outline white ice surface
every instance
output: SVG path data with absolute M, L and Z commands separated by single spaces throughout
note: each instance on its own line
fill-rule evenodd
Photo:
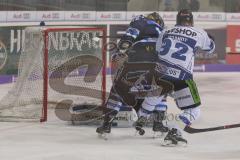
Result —
M 240 128 L 197 134 L 189 134 L 185 133 L 184 136 L 189 142 L 188 147 L 184 148 L 179 147 L 175 148 L 169 147 L 162 147 L 160 144 L 160 139 L 153 139 L 151 129 L 147 128 L 146 133 L 143 137 L 135 136 L 135 132 L 133 128 L 113 128 L 112 133 L 107 141 L 98 138 L 95 132 L 96 127 L 80 126 L 72 126 L 53 117 L 52 116 L 50 121 L 46 123 L 26 123 L 0 122 L 0 160 L 215 160 L 240 160 Z M 240 73 L 195 73 L 195 78 L 197 82 L 202 102 L 202 108 L 201 118 L 192 126 L 197 127 L 209 127 L 240 122 Z M 177 113 L 179 112 L 171 98 L 168 98 L 169 112 Z M 8 87 L 7 85 L 0 85 L 0 96 L 6 94 Z

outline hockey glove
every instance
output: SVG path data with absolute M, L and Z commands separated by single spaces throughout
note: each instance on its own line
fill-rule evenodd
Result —
M 111 58 L 113 62 L 117 62 L 122 60 L 123 59 L 127 57 L 127 54 L 122 52 L 118 49 L 117 49 L 112 53 L 112 57 Z
M 118 42 L 118 47 L 120 51 L 120 52 L 125 53 L 127 53 L 127 49 L 128 51 L 129 49 L 132 45 L 132 41 L 128 40 L 120 40 L 119 44 Z

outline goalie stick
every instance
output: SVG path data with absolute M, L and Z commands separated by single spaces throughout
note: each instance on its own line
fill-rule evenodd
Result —
M 189 126 L 186 126 L 184 129 L 185 132 L 192 134 L 206 132 L 221 130 L 227 129 L 236 128 L 240 127 L 240 123 L 236 124 L 233 124 L 221 126 L 206 128 L 198 128 L 200 129 L 196 128 L 193 128 Z

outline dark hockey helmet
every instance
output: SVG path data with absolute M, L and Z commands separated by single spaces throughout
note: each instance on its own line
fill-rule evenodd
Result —
M 192 12 L 188 9 L 183 9 L 179 11 L 177 15 L 176 21 L 176 25 L 189 26 L 193 26 L 193 16 Z
M 154 12 L 149 14 L 146 16 L 146 18 L 154 21 L 159 24 L 163 29 L 164 27 L 164 22 L 162 18 L 159 14 L 160 13 Z

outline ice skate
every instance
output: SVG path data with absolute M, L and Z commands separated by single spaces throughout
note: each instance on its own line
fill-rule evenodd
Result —
M 152 127 L 153 133 L 153 138 L 161 138 L 165 136 L 169 130 L 168 127 L 164 126 L 162 122 L 153 122 L 153 129 Z
M 181 134 L 179 134 L 177 129 L 176 128 L 172 128 L 167 134 L 163 141 L 162 146 L 172 146 L 170 147 L 179 146 L 185 146 L 183 147 L 187 146 L 187 140 L 183 138 Z
M 104 122 L 103 125 L 97 128 L 96 131 L 98 134 L 99 138 L 102 138 L 106 140 L 108 139 L 109 135 L 111 132 L 112 123 L 110 122 Z
M 155 138 L 159 137 L 161 137 L 159 138 L 164 137 L 169 130 L 168 127 L 164 126 L 163 121 L 163 120 L 167 119 L 165 117 L 165 111 L 154 111 L 153 114 L 153 127 L 152 129 L 154 133 L 153 137 Z
M 104 121 L 102 125 L 103 126 L 101 126 L 96 129 L 96 133 L 97 132 L 99 137 L 104 139 L 107 140 L 109 135 L 111 132 L 112 123 L 117 113 L 118 112 L 110 109 L 107 109 L 107 110 L 105 114 Z
M 147 120 L 147 118 L 142 116 L 140 117 L 139 117 L 135 124 L 136 133 L 137 133 L 142 136 L 143 135 L 145 134 L 145 129 L 144 131 L 143 127 L 145 124 Z

